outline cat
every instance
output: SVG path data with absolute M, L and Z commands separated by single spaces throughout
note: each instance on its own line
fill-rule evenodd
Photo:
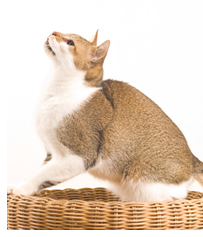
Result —
M 113 184 L 112 192 L 117 195 L 124 201 L 146 202 L 151 201 L 177 200 L 186 198 L 189 188 L 194 181 L 198 182 L 202 188 L 203 182 L 203 163 L 193 155 L 181 131 L 160 108 L 160 107 L 137 89 L 124 82 L 109 79 L 103 81 L 103 64 L 110 45 L 109 39 L 97 47 L 98 30 L 90 42 L 79 35 L 54 32 L 49 35 L 44 45 L 44 50 L 51 60 L 54 70 L 53 76 L 42 94 L 37 111 L 36 122 L 37 131 L 47 152 L 47 156 L 42 167 L 31 177 L 18 185 L 8 187 L 7 192 L 12 194 L 33 195 L 43 189 L 62 182 L 87 171 L 95 177 L 108 181 Z

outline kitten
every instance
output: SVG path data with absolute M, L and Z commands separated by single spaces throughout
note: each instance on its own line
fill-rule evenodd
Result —
M 97 31 L 94 38 L 91 42 L 75 34 L 64 34 L 54 31 L 47 39 L 44 46 L 46 54 L 50 57 L 54 68 L 54 73 L 40 100 L 36 121 L 37 130 L 47 152 L 47 156 L 42 167 L 32 177 L 16 186 L 8 188 L 8 193 L 28 195 L 33 195 L 42 189 L 62 182 L 87 171 L 96 177 L 109 181 L 114 185 L 113 192 L 119 196 L 122 200 L 139 202 L 173 200 L 186 198 L 188 190 L 194 179 L 203 185 L 203 163 L 192 154 L 182 133 L 164 112 L 151 100 L 138 90 L 124 82 L 109 80 L 103 81 L 103 64 L 111 42 L 107 41 L 97 47 Z

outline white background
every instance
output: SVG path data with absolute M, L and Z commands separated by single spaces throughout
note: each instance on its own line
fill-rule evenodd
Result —
M 42 144 L 35 133 L 34 122 L 34 116 L 37 103 L 44 84 L 49 74 L 50 62 L 43 50 L 43 44 L 47 36 L 54 31 L 65 33 L 76 33 L 88 39 L 99 29 L 98 44 L 108 39 L 112 42 L 104 66 L 105 72 L 104 79 L 110 78 L 128 82 L 144 93 L 158 104 L 173 121 L 177 124 L 184 134 L 194 155 L 203 161 L 203 32 L 203 1 L 172 0 L 168 1 L 109 0 L 91 1 L 86 0 L 28 1 L 17 0 L 19 1 L 6 1 L 1 7 L 1 23 L 2 27 L 1 34 L 1 56 L 3 60 L 1 72 L 1 80 L 7 83 L 7 135 L 8 139 L 7 154 L 7 182 L 16 184 L 30 176 L 42 163 L 45 157 L 45 152 Z M 84 174 L 67 182 L 65 187 L 79 188 L 86 187 L 106 186 L 106 183 L 94 179 L 90 176 Z

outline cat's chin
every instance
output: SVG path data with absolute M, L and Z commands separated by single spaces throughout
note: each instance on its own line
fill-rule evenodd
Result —
M 52 53 L 52 55 L 56 55 L 52 48 L 51 47 L 49 43 L 49 42 L 48 38 L 47 40 L 44 44 L 44 46 L 45 52 L 49 54 Z

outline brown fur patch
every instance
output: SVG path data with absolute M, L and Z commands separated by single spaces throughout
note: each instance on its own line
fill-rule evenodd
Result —
M 202 173 L 203 175 L 203 162 L 200 161 L 197 157 L 193 156 L 193 161 L 195 169 L 195 173 Z
M 99 65 L 95 65 L 95 67 L 89 69 L 86 74 L 85 79 L 86 83 L 89 85 L 93 87 L 99 87 L 101 84 L 103 77 L 103 70 L 102 65 L 98 64 Z
M 195 175 L 195 179 L 203 186 L 203 172 L 201 173 L 199 173 Z
M 110 157 L 118 157 L 122 160 L 126 177 L 131 178 L 143 177 L 147 180 L 159 181 L 169 183 L 179 183 L 188 180 L 194 171 L 192 159 L 193 156 L 182 133 L 178 128 L 158 106 L 151 100 L 139 91 L 125 83 L 109 80 L 105 83 L 108 85 L 108 95 L 114 107 L 114 118 L 106 131 L 105 130 L 104 136 L 108 139 L 104 145 L 105 150 L 112 151 Z
M 195 167 L 192 154 L 182 133 L 178 128 L 156 104 L 138 90 L 125 83 L 111 80 L 107 80 L 102 83 L 102 91 L 97 92 L 91 100 L 85 103 L 83 107 L 69 117 L 64 118 L 57 130 L 58 137 L 60 142 L 76 154 L 84 158 L 87 169 L 95 164 L 99 154 L 103 160 L 109 159 L 114 169 L 112 172 L 120 173 L 126 179 L 138 179 L 141 177 L 146 180 L 153 181 L 176 184 L 189 180 L 195 172 Z
M 48 163 L 52 158 L 52 154 L 51 153 L 47 153 L 47 155 L 44 161 L 44 164 Z
M 85 166 L 87 169 L 93 166 L 98 156 L 101 144 L 102 137 L 102 133 L 107 125 L 111 121 L 112 115 L 112 109 L 110 104 L 101 91 L 95 93 L 95 95 L 87 102 L 83 105 L 81 109 L 69 116 L 64 118 L 58 127 L 57 131 L 57 135 L 59 140 L 63 145 L 67 147 L 75 154 L 84 158 Z
M 61 182 L 53 181 L 46 181 L 42 183 L 38 188 L 38 192 L 43 189 L 48 188 L 52 186 L 54 186 L 60 183 Z

